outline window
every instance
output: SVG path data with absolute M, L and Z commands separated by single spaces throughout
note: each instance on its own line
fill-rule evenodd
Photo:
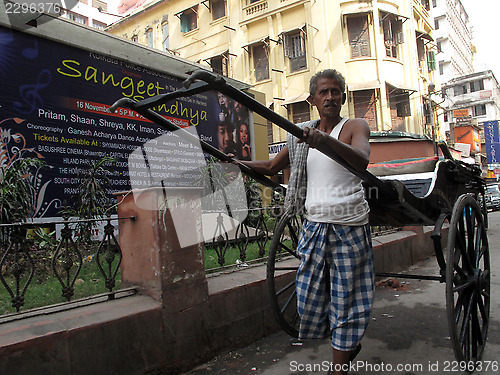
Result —
M 397 88 L 387 84 L 387 96 L 389 100 L 389 107 L 391 115 L 391 120 L 392 130 L 397 131 L 406 131 L 405 126 L 404 118 L 411 116 L 411 110 L 409 98 L 409 91 Z
M 427 125 L 432 123 L 431 114 L 431 107 L 430 103 L 428 99 L 423 99 L 423 104 L 425 123 Z
M 92 26 L 97 29 L 102 30 L 104 30 L 105 29 L 107 25 L 105 23 L 94 20 L 92 22 Z
M 430 4 L 429 0 L 421 0 L 421 3 L 424 8 L 428 11 L 430 11 Z
M 153 48 L 154 43 L 153 34 L 153 30 L 152 28 L 148 28 L 145 33 L 146 37 L 146 45 L 149 47 Z
M 467 89 L 466 85 L 456 85 L 458 86 L 454 86 L 453 91 L 454 89 L 454 95 L 457 96 L 462 95 L 467 93 Z
M 484 90 L 484 84 L 482 78 L 481 80 L 470 82 L 470 92 L 481 91 L 479 90 Z
M 367 16 L 361 16 L 359 17 L 351 17 L 347 19 L 348 35 L 351 53 L 351 58 L 356 58 L 360 57 L 371 56 L 369 36 L 368 29 L 368 20 Z
M 228 76 L 228 58 L 226 53 L 219 56 L 212 57 L 210 60 L 210 65 L 214 71 L 216 73 L 220 75 L 227 76 Z
M 296 124 L 297 123 L 299 123 L 303 122 L 310 121 L 310 106 L 308 102 L 304 101 L 300 102 L 294 103 L 291 104 L 292 118 L 292 122 Z
M 255 72 L 255 77 L 256 81 L 261 81 L 269 79 L 269 67 L 268 46 L 266 43 L 259 43 L 252 46 L 253 67 Z
M 301 29 L 296 31 L 285 34 L 284 39 L 284 51 L 285 57 L 289 58 L 290 64 L 290 71 L 293 72 L 305 69 L 307 68 L 306 54 L 305 43 L 305 34 Z
M 382 24 L 384 36 L 384 42 L 386 50 L 386 56 L 391 57 L 398 58 L 398 45 L 404 42 L 403 26 L 403 21 L 396 16 L 385 13 L 382 19 Z
M 428 72 L 430 72 L 436 70 L 436 66 L 435 53 L 434 51 L 427 51 L 427 58 Z
M 138 42 L 138 36 L 137 35 L 133 35 L 131 38 L 132 41 L 134 42 Z
M 434 19 L 435 30 L 438 30 L 439 28 L 439 21 L 438 19 Z
M 180 14 L 181 32 L 185 32 L 184 33 L 188 32 L 197 28 L 197 7 L 193 7 L 184 11 Z
M 361 90 L 357 91 L 353 91 L 353 99 L 355 115 L 356 118 L 364 118 L 368 123 L 371 131 L 377 131 L 377 118 L 376 103 L 375 90 Z
M 169 51 L 169 26 L 168 22 L 164 22 L 162 25 L 162 47 L 163 51 Z
M 444 63 L 445 62 L 441 61 L 439 63 L 439 75 L 444 75 Z
M 226 8 L 225 0 L 213 0 L 209 2 L 211 3 L 210 4 L 212 16 L 212 20 L 216 20 L 221 18 L 225 16 L 226 12 L 225 8 Z
M 437 47 L 438 52 L 442 52 L 442 43 L 441 41 L 437 41 L 436 45 Z
M 482 116 L 486 115 L 486 105 L 484 104 L 480 104 L 482 105 L 477 105 L 473 106 L 473 117 Z
M 75 22 L 86 25 L 88 24 L 88 18 L 84 16 L 70 11 L 64 10 L 63 11 L 62 16 Z
M 417 48 L 418 60 L 421 61 L 425 60 L 425 45 L 423 39 L 424 38 L 418 38 L 416 42 L 417 44 Z
M 411 111 L 409 97 L 409 92 L 400 90 L 400 91 L 397 96 L 397 113 L 398 117 L 407 117 L 411 116 Z
M 432 4 L 433 8 L 436 8 L 437 6 L 437 0 L 432 0 Z

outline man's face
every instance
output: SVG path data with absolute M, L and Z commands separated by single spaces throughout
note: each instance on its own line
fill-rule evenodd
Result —
M 218 102 L 221 108 L 224 107 L 225 111 L 228 107 L 228 102 L 227 97 L 220 93 L 218 93 Z
M 320 78 L 317 82 L 317 88 L 315 93 L 312 98 L 312 104 L 316 106 L 321 118 L 325 117 L 328 118 L 337 118 L 340 114 L 342 104 L 344 104 L 346 99 L 346 94 L 342 92 L 339 83 L 335 79 L 327 78 Z
M 227 126 L 223 125 L 219 125 L 218 128 L 218 133 L 219 149 L 222 151 L 228 149 L 233 141 L 233 136 L 231 131 Z

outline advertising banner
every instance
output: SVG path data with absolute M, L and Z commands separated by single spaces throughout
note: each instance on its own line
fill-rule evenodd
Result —
M 483 123 L 484 127 L 485 141 L 486 147 L 487 163 L 490 164 L 500 163 L 500 142 L 498 122 L 497 119 L 493 121 L 487 121 Z
M 171 139 L 160 144 L 158 140 L 168 132 L 129 109 L 119 108 L 116 113 L 110 114 L 107 109 L 117 100 L 123 97 L 139 100 L 182 88 L 182 79 L 122 60 L 0 27 L 0 77 L 2 84 L 0 90 L 0 167 L 4 168 L 20 158 L 38 158 L 46 163 L 33 176 L 36 180 L 35 217 L 57 216 L 64 199 L 69 203 L 77 192 L 80 172 L 93 160 L 109 157 L 117 159 L 109 176 L 110 180 L 109 194 L 130 189 L 129 155 L 137 149 L 147 147 L 144 152 L 157 155 L 156 168 L 165 171 L 166 185 L 181 186 L 183 182 L 178 179 L 168 180 L 168 166 L 171 162 L 177 165 L 191 164 L 190 151 L 169 151 Z M 199 138 L 224 151 L 233 153 L 241 158 L 249 159 L 251 154 L 249 114 L 247 109 L 236 104 L 216 92 L 209 92 L 190 97 L 177 99 L 154 108 L 158 113 L 181 127 L 194 127 Z

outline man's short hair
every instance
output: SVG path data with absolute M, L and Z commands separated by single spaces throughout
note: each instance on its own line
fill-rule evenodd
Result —
M 315 95 L 317 88 L 317 81 L 322 78 L 332 79 L 336 80 L 340 87 L 343 94 L 345 91 L 345 79 L 342 74 L 334 69 L 326 69 L 319 72 L 312 76 L 310 80 L 309 90 L 311 95 Z

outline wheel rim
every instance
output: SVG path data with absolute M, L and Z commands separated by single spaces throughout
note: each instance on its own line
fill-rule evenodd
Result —
M 284 217 L 277 223 L 271 242 L 267 267 L 267 285 L 272 309 L 277 320 L 283 330 L 293 337 L 298 337 L 299 316 L 297 310 L 297 304 L 295 284 L 295 278 L 298 267 L 299 259 L 297 252 L 298 237 L 301 226 L 301 218 L 298 216 Z
M 455 356 L 458 361 L 477 362 L 481 357 L 485 347 L 489 320 L 490 300 L 490 270 L 489 249 L 483 217 L 481 210 L 475 199 L 469 195 L 462 195 L 456 202 L 450 224 L 448 239 L 446 277 L 446 297 L 449 329 Z

